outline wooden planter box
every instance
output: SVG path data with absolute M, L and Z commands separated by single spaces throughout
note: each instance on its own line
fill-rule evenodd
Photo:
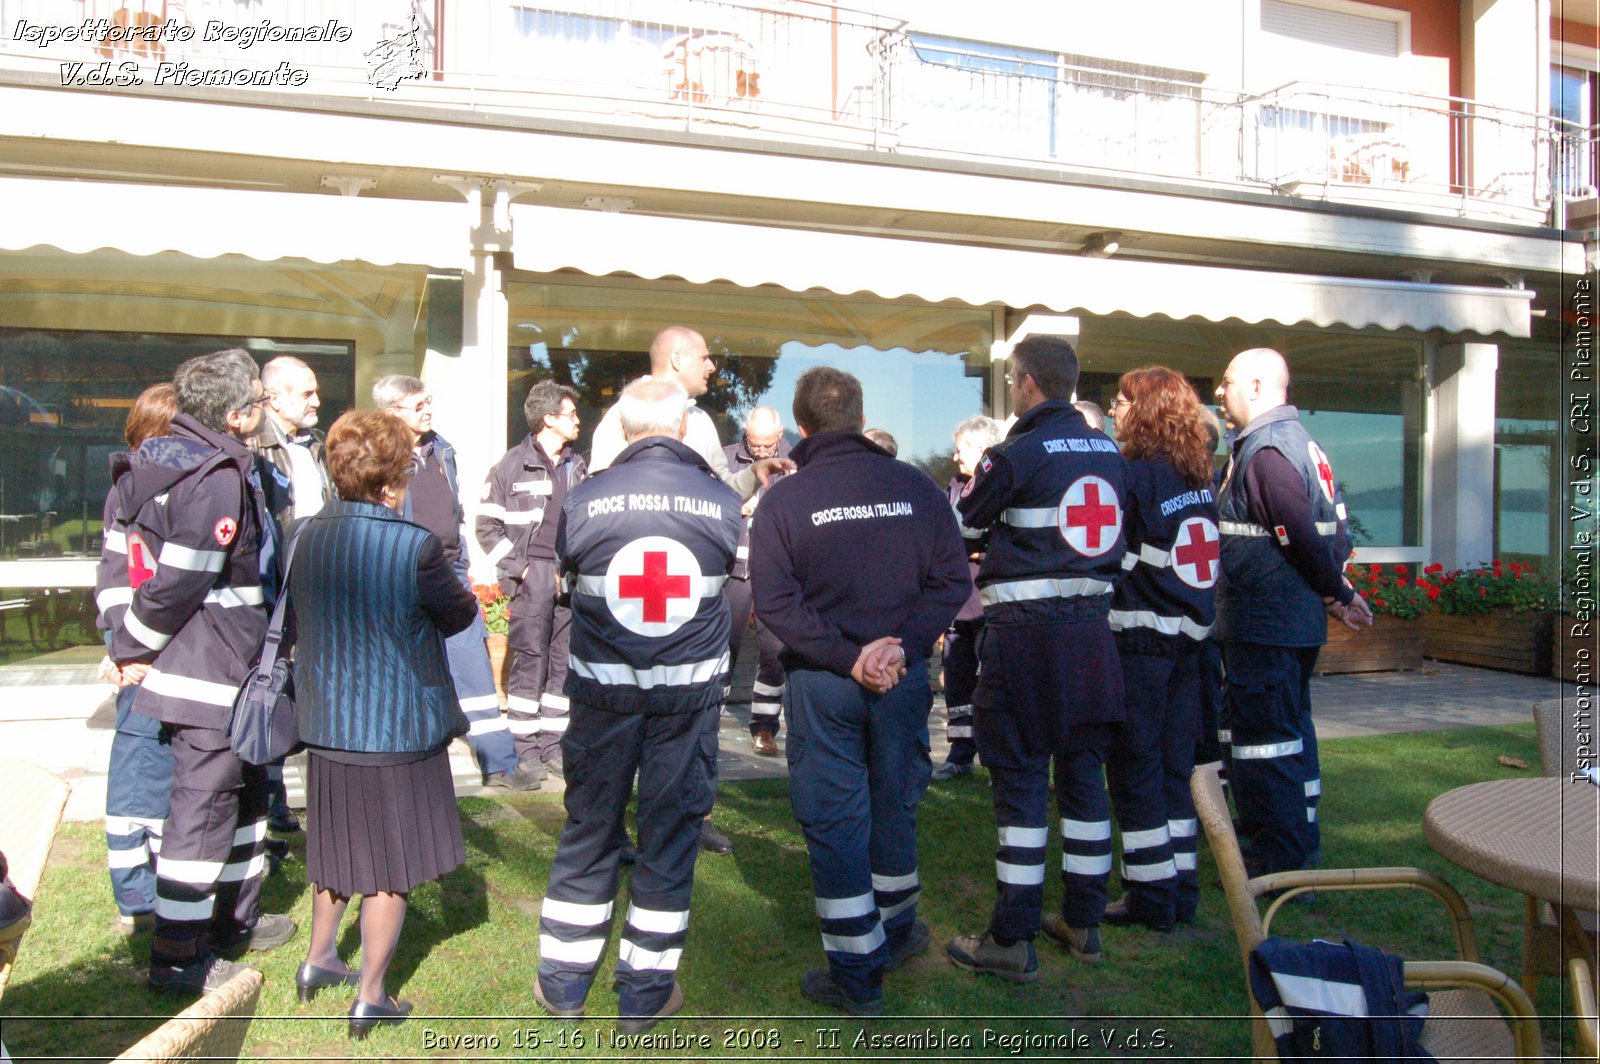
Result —
M 1554 617 L 1552 613 L 1523 613 L 1498 612 L 1480 616 L 1461 616 L 1433 613 L 1426 616 L 1426 656 L 1443 661 L 1528 674 L 1547 675 L 1551 669 Z
M 1422 665 L 1424 646 L 1423 618 L 1400 619 L 1387 615 L 1377 615 L 1371 628 L 1354 631 L 1330 617 L 1328 624 L 1328 641 L 1319 654 L 1315 671 L 1317 675 L 1419 669 Z
M 1553 640 L 1553 661 L 1551 673 L 1555 677 L 1570 683 L 1594 684 L 1596 678 L 1597 664 L 1600 664 L 1600 650 L 1597 646 L 1596 633 L 1600 628 L 1593 620 L 1585 621 L 1569 613 L 1556 614 L 1556 628 Z

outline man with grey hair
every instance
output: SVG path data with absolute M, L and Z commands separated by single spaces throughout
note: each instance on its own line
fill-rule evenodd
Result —
M 983 629 L 983 607 L 976 585 L 944 636 L 942 663 L 949 749 L 945 761 L 932 771 L 933 781 L 945 781 L 971 772 L 977 751 L 974 737 L 972 700 L 978 677 L 977 644 Z M 953 509 L 959 503 L 985 451 L 1004 438 L 1000 423 L 984 415 L 973 415 L 959 422 L 953 432 L 955 472 L 946 489 Z M 960 527 L 968 555 L 969 573 L 975 584 L 989 534 L 984 530 L 968 529 L 963 523 Z
M 623 842 L 622 823 L 637 773 L 639 849 L 615 972 L 619 993 L 619 1033 L 639 1035 L 681 1008 L 684 997 L 675 975 L 686 938 L 699 832 L 716 790 L 716 734 L 728 671 L 729 612 L 721 590 L 734 558 L 740 528 L 739 499 L 684 442 L 689 396 L 678 381 L 644 378 L 627 386 L 615 408 L 628 444 L 608 470 L 573 489 L 564 500 L 555 546 L 571 600 L 573 634 L 565 690 L 572 703 L 563 739 L 568 817 L 559 840 L 541 912 L 539 965 L 532 996 L 554 1017 L 580 1018 L 611 926 Z
M 371 387 L 375 405 L 401 420 L 412 433 L 417 472 L 410 479 L 401 514 L 438 535 L 455 573 L 465 587 L 471 588 L 465 544 L 465 514 L 460 500 L 454 447 L 433 430 L 433 399 L 423 382 L 414 376 L 396 374 L 380 378 Z M 447 659 L 456 693 L 469 724 L 468 738 L 487 786 L 516 790 L 537 789 L 539 778 L 520 773 L 510 733 L 505 729 L 487 648 L 487 629 L 480 612 L 471 626 L 445 640 Z
M 268 795 L 265 771 L 234 756 L 227 732 L 235 692 L 261 648 L 267 626 L 261 575 L 261 551 L 271 540 L 271 521 L 246 441 L 259 429 L 263 396 L 255 364 L 246 351 L 233 349 L 191 359 L 179 366 L 174 379 L 179 411 L 167 436 L 144 441 L 117 482 L 115 507 L 126 538 L 128 588 L 117 589 L 129 605 L 110 633 L 109 654 L 124 685 L 143 682 L 133 710 L 162 722 L 173 753 L 173 782 L 157 875 L 157 918 L 148 980 L 155 991 L 195 994 L 215 992 L 241 968 L 219 955 L 238 949 L 270 950 L 292 938 L 296 924 L 286 916 L 263 914 L 259 908 Z

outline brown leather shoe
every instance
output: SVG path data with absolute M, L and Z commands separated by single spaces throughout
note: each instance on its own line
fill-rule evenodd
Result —
M 757 732 L 752 735 L 752 745 L 755 753 L 761 756 L 772 757 L 777 756 L 779 752 L 774 736 L 764 732 Z

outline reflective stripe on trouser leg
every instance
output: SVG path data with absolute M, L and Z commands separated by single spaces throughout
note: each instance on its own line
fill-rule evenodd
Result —
M 1122 853 L 1121 880 L 1128 912 L 1134 919 L 1158 925 L 1170 924 L 1174 919 L 1176 871 L 1167 824 L 1165 772 L 1170 683 L 1177 658 L 1138 652 L 1122 643 L 1120 657 L 1127 712 L 1126 720 L 1118 727 L 1107 757 L 1105 777 L 1121 835 Z M 1193 729 L 1185 729 L 1183 737 L 1191 760 L 1194 742 Z
M 950 746 L 946 759 L 954 764 L 969 765 L 975 760 L 976 746 L 973 730 L 973 714 L 972 699 L 978 676 L 978 664 L 975 642 L 983 624 L 982 619 L 954 622 L 946 632 L 942 657 L 944 694 L 947 715 L 946 736 Z
M 1193 920 L 1197 909 L 1199 893 L 1195 851 L 1197 824 L 1190 785 L 1201 726 L 1204 677 L 1205 646 L 1186 642 L 1175 663 L 1168 685 L 1166 733 L 1163 737 L 1165 807 L 1176 873 L 1174 918 L 1185 921 Z
M 1103 918 L 1112 863 L 1112 844 L 1110 826 L 1110 806 L 1103 779 L 1104 753 L 1097 750 L 1078 750 L 1055 758 L 1055 785 L 1062 837 L 1062 913 L 1071 927 L 1097 926 Z M 1108 726 L 1105 736 L 1109 744 L 1110 730 Z
M 487 632 L 480 617 L 468 628 L 446 639 L 445 644 L 448 665 L 456 693 L 469 724 L 468 740 L 482 773 L 486 775 L 516 769 L 517 761 L 511 737 L 502 716 L 491 663 L 485 641 Z
M 568 815 L 555 851 L 540 924 L 539 980 L 546 998 L 560 1008 L 575 1007 L 584 1001 L 605 948 L 615 894 L 623 819 L 639 761 L 644 732 L 643 717 L 603 712 L 578 705 L 563 740 L 566 779 L 565 804 Z
M 759 651 L 759 662 L 753 688 L 750 729 L 752 733 L 762 731 L 775 736 L 780 729 L 780 714 L 786 675 L 780 659 L 783 649 L 781 641 L 763 624 L 758 620 L 755 625 Z
M 1223 646 L 1228 676 L 1224 724 L 1232 734 L 1232 784 L 1238 815 L 1238 833 L 1247 868 L 1252 876 L 1306 867 L 1310 855 L 1306 797 L 1305 743 L 1299 732 L 1299 650 L 1230 641 Z
M 638 770 L 638 807 L 639 855 L 630 884 L 631 901 L 620 942 L 616 978 L 619 988 L 619 1013 L 624 1016 L 652 1016 L 669 998 L 686 938 L 701 823 L 713 804 L 716 787 L 717 730 L 720 704 L 693 713 L 645 716 Z
M 993 797 L 999 834 L 995 860 L 995 872 L 997 893 L 989 930 L 1007 939 L 1031 939 L 1037 935 L 1042 908 L 1048 838 L 1048 761 L 1023 769 L 998 765 L 986 756 L 993 780 Z
M 800 670 L 790 673 L 784 701 L 790 729 L 788 748 L 791 805 L 806 837 L 823 945 L 833 978 L 853 1000 L 875 997 L 881 982 L 888 941 L 874 886 L 874 875 L 902 900 L 916 866 L 915 805 L 926 786 L 931 767 L 927 756 L 927 717 L 931 701 L 925 664 L 918 662 L 887 695 L 872 695 L 848 679 L 820 670 Z M 916 908 L 911 904 L 890 918 L 896 927 L 913 921 Z
M 547 690 L 560 695 L 565 682 L 567 621 L 570 615 L 555 604 L 554 578 L 555 568 L 552 561 L 533 560 L 511 604 L 509 644 L 512 650 L 507 679 L 508 725 L 519 762 L 551 760 L 560 744 L 560 731 L 546 727 L 547 709 L 541 702 Z M 557 644 L 558 627 L 561 643 Z
M 119 913 L 128 916 L 155 911 L 157 891 L 155 866 L 172 785 L 172 752 L 161 740 L 161 723 L 131 711 L 137 686 L 120 688 L 117 697 L 117 727 L 112 740 L 107 779 L 106 822 L 109 876 Z
M 563 691 L 568 670 L 571 613 L 567 607 L 557 605 L 552 613 L 544 686 L 539 698 L 539 716 L 542 722 L 539 734 L 540 756 L 546 762 L 559 758 L 561 737 L 567 729 L 570 709 L 569 700 Z
M 1321 864 L 1321 828 L 1319 810 L 1322 785 L 1318 741 L 1313 720 L 1309 686 L 1320 651 L 1320 647 L 1300 648 L 1294 658 L 1299 668 L 1297 689 L 1298 715 L 1298 730 L 1303 742 L 1302 768 L 1305 782 L 1306 818 L 1302 843 L 1306 856 L 1305 863 L 1308 868 Z
M 169 728 L 174 765 L 174 779 L 157 870 L 157 926 L 152 948 L 152 965 L 187 965 L 208 955 L 212 947 L 208 933 L 213 927 L 224 939 L 253 925 L 258 917 L 267 798 L 265 774 L 260 768 L 243 764 L 233 755 L 225 731 L 180 726 Z

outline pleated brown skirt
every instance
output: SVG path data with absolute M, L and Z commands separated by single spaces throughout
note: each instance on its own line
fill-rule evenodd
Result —
M 310 752 L 307 785 L 307 879 L 316 886 L 346 897 L 384 892 L 405 893 L 460 866 L 465 860 L 464 843 L 446 748 L 419 760 L 397 765 L 344 764 Z

